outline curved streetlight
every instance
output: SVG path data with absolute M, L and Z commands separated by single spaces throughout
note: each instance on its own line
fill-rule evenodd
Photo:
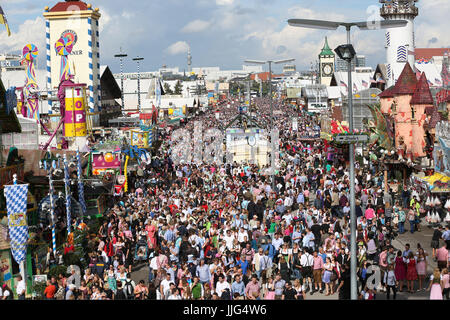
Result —
M 348 65 L 348 84 L 351 88 L 347 88 L 348 94 L 349 126 L 351 135 L 354 131 L 353 120 L 352 81 L 351 62 L 356 53 L 351 43 L 350 34 L 351 28 L 355 26 L 362 30 L 372 30 L 392 28 L 403 27 L 407 25 L 407 20 L 386 20 L 378 21 L 374 20 L 361 22 L 343 22 L 319 20 L 301 19 L 291 19 L 287 21 L 290 26 L 306 28 L 330 30 L 335 30 L 341 26 L 345 27 L 347 32 L 347 44 L 340 46 L 334 50 L 341 58 L 347 61 Z M 351 143 L 349 147 L 350 177 L 350 200 L 351 244 L 351 266 L 350 270 L 351 280 L 351 300 L 358 300 L 357 283 L 357 261 L 356 238 L 356 225 L 355 202 L 355 145 Z

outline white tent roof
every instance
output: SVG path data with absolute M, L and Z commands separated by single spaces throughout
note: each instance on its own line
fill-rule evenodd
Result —
M 185 105 L 189 108 L 193 107 L 195 98 L 194 97 L 190 98 L 178 98 L 174 97 L 176 98 L 162 98 L 161 101 L 161 109 L 177 108 L 181 108 Z M 154 99 L 144 99 L 146 100 L 142 100 L 142 108 L 144 109 L 151 110 L 153 105 L 157 106 L 156 105 L 156 100 Z M 170 106 L 170 103 L 172 103 L 172 106 Z
M 330 99 L 337 99 L 341 98 L 341 89 L 338 87 L 327 87 L 328 97 Z
M 362 73 L 352 72 L 352 79 L 353 85 L 348 89 L 354 91 L 353 86 L 354 85 L 357 92 L 368 89 L 370 85 L 373 78 L 373 73 Z M 348 87 L 348 72 L 335 72 L 334 75 L 337 85 L 340 89 L 341 94 L 346 95 L 348 94 L 346 86 Z M 345 83 L 345 86 L 341 83 Z
M 431 86 L 435 86 L 439 87 L 442 86 L 442 81 L 441 70 L 438 69 L 437 65 L 431 62 L 429 63 L 424 63 L 418 64 L 420 63 L 415 63 L 415 69 L 421 72 L 425 72 L 427 79 L 427 80 L 431 82 Z

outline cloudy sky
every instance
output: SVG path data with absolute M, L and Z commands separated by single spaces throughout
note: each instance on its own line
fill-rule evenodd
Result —
M 311 62 L 316 60 L 324 41 L 324 37 L 328 35 L 330 47 L 334 48 L 346 41 L 345 30 L 341 28 L 336 31 L 328 31 L 296 28 L 286 25 L 289 18 L 298 18 L 349 21 L 353 20 L 364 21 L 378 16 L 379 0 L 173 0 L 93 0 L 86 2 L 100 8 L 102 16 L 100 21 L 101 53 L 101 63 L 109 65 L 114 73 L 119 71 L 119 63 L 112 57 L 121 48 L 131 56 L 140 56 L 145 57 L 143 70 L 156 70 L 164 64 L 170 67 L 177 66 L 182 70 L 187 69 L 186 56 L 187 48 L 191 48 L 193 59 L 193 67 L 219 66 L 223 69 L 240 69 L 244 59 L 295 58 L 298 69 L 309 69 Z M 6 13 L 13 35 L 8 38 L 3 27 L 0 27 L 0 52 L 13 52 L 22 49 L 25 44 L 34 42 L 41 50 L 39 67 L 45 63 L 45 24 L 42 15 L 45 6 L 53 6 L 58 1 L 50 0 L 0 0 L 0 4 Z M 416 21 L 416 42 L 418 47 L 450 47 L 450 37 L 447 25 L 450 8 L 450 0 L 419 0 L 420 14 Z M 385 62 L 383 31 L 359 31 L 355 30 L 352 35 L 352 41 L 358 53 L 366 55 L 370 66 Z M 134 72 L 137 66 L 130 61 L 125 63 L 125 71 Z

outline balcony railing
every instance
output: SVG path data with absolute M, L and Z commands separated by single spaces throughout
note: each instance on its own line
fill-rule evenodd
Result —
M 399 5 L 396 7 L 392 6 L 394 5 L 390 5 L 384 4 L 380 10 L 380 15 L 383 17 L 389 15 L 396 14 L 400 14 L 418 16 L 419 12 L 417 7 L 413 5 Z

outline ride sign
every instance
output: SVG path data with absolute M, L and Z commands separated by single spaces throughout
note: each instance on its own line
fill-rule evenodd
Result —
M 364 134 L 359 134 L 361 135 L 339 135 L 334 138 L 335 142 L 347 144 L 357 143 L 361 142 L 364 143 L 368 141 L 368 136 Z

